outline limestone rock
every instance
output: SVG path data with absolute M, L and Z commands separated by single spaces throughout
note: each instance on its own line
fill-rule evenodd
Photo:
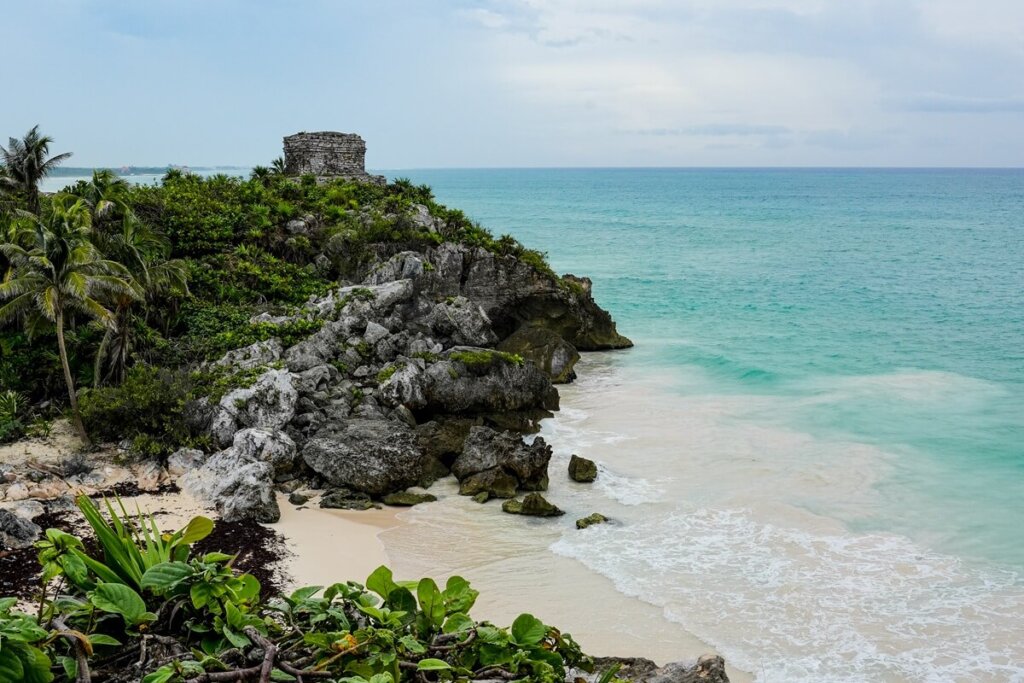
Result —
M 248 447 L 250 435 L 243 435 L 241 440 L 242 448 L 232 447 L 214 454 L 200 467 L 186 472 L 179 480 L 179 485 L 199 500 L 216 508 L 225 520 L 232 521 L 251 519 L 262 522 L 277 522 L 280 514 L 274 491 L 274 467 L 271 463 L 256 459 L 261 456 L 258 450 Z
M 28 547 L 38 539 L 43 530 L 39 526 L 7 509 L 0 508 L 0 548 L 17 549 Z
M 485 347 L 493 345 L 498 339 L 491 326 L 491 322 L 484 310 L 477 304 L 462 296 L 449 298 L 434 305 L 430 312 L 421 319 L 423 323 L 429 326 L 433 336 L 446 341 L 453 345 L 461 345 L 477 347 Z
M 499 467 L 495 467 L 484 471 L 469 475 L 460 481 L 459 495 L 474 496 L 484 494 L 489 497 L 502 498 L 513 498 L 518 491 L 518 480 L 511 474 Z
M 232 390 L 225 395 L 219 402 L 212 422 L 211 431 L 216 441 L 222 446 L 231 443 L 236 430 L 247 427 L 257 427 L 274 430 L 279 430 L 289 423 L 294 416 L 298 399 L 298 393 L 293 383 L 294 375 L 285 369 L 271 369 L 261 375 L 251 386 Z
M 189 448 L 181 448 L 170 455 L 167 460 L 167 470 L 170 476 L 175 477 L 179 477 L 189 471 L 199 467 L 206 461 L 206 456 L 201 450 Z
M 463 447 L 463 452 L 455 460 L 452 466 L 452 473 L 461 481 L 460 492 L 464 495 L 474 495 L 484 489 L 496 497 L 512 497 L 519 488 L 528 491 L 546 490 L 548 482 L 547 467 L 551 457 L 551 449 L 541 437 L 535 438 L 532 444 L 526 444 L 519 435 L 507 432 L 499 432 L 483 426 L 474 426 L 470 430 Z
M 604 523 L 608 521 L 608 518 L 599 513 L 592 513 L 586 517 L 576 520 L 576 529 L 584 529 L 594 525 Z
M 319 504 L 321 508 L 361 510 L 372 509 L 375 505 L 370 496 L 362 492 L 353 491 L 346 489 L 342 489 L 329 492 L 322 496 Z
M 530 493 L 525 496 L 523 500 L 512 499 L 504 501 L 502 509 L 505 513 L 545 517 L 559 516 L 566 513 L 548 501 L 540 493 Z
M 272 467 L 274 479 L 277 480 L 292 472 L 297 458 L 297 448 L 293 440 L 283 431 L 257 428 L 249 428 L 238 431 L 234 436 L 232 447 L 241 459 L 256 462 L 266 462 Z
M 416 426 L 417 439 L 419 443 L 426 451 L 430 455 L 440 460 L 449 462 L 462 452 L 464 443 L 469 434 L 470 430 L 479 421 L 463 418 L 439 418 Z
M 310 497 L 298 492 L 293 492 L 289 495 L 288 502 L 296 506 L 301 506 L 307 503 Z
M 573 481 L 584 483 L 589 483 L 594 481 L 598 474 L 598 469 L 596 464 L 591 460 L 572 454 L 568 467 L 568 474 Z
M 244 519 L 250 519 L 263 523 L 274 523 L 280 520 L 280 512 L 272 484 L 272 468 L 269 463 L 259 462 L 246 465 L 232 472 L 220 488 L 217 495 L 217 508 L 222 519 L 226 521 L 236 521 Z
M 396 421 L 353 418 L 332 423 L 307 441 L 302 451 L 302 456 L 307 465 L 333 485 L 345 487 L 375 496 L 380 496 L 416 485 L 422 480 L 427 462 L 426 454 L 416 440 L 414 431 L 403 423 Z
M 427 251 L 425 255 L 434 268 L 417 279 L 421 290 L 438 298 L 462 295 L 481 306 L 499 335 L 508 336 L 524 324 L 547 328 L 579 350 L 605 350 L 632 346 L 632 342 L 618 333 L 610 315 L 593 301 L 590 280 L 569 275 L 559 278 L 549 272 L 545 272 L 512 255 L 498 255 L 479 247 L 453 243 L 445 243 Z
M 419 493 L 407 491 L 390 493 L 386 495 L 382 498 L 382 502 L 387 505 L 398 506 L 412 506 L 427 502 L 433 502 L 437 500 L 436 496 L 428 493 Z
M 276 362 L 281 359 L 283 348 L 279 340 L 273 338 L 268 340 L 257 342 L 246 347 L 230 351 L 217 361 L 212 364 L 216 367 L 228 367 L 238 370 L 249 370 Z
M 491 349 L 467 347 L 455 347 L 446 351 L 442 359 L 422 367 L 412 363 L 393 374 L 381 387 L 382 398 L 393 405 L 404 404 L 416 414 L 476 415 L 522 411 L 546 413 L 558 409 L 558 395 L 547 376 L 535 366 L 527 363 L 517 364 L 504 355 Z
M 490 494 L 486 491 L 482 491 L 472 497 L 472 500 L 477 503 L 480 504 L 486 503 L 490 498 Z
M 720 656 L 707 654 L 695 660 L 669 663 L 660 668 L 654 661 L 643 658 L 594 657 L 594 673 L 589 673 L 574 669 L 570 670 L 566 679 L 588 683 L 597 683 L 602 673 L 615 664 L 620 667 L 616 673 L 616 678 L 637 683 L 729 683 L 724 661 Z
M 576 376 L 573 368 L 581 356 L 574 346 L 552 331 L 545 328 L 531 325 L 524 325 L 498 345 L 499 350 L 519 355 L 525 359 L 534 363 L 550 377 L 553 383 L 570 383 Z

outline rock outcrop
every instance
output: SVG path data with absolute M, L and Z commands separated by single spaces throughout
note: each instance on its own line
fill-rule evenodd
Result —
M 631 344 L 617 332 L 611 318 L 592 301 L 587 280 L 557 277 L 515 256 L 505 256 L 462 244 L 443 243 L 435 247 L 382 255 L 359 284 L 345 284 L 286 315 L 258 315 L 264 329 L 306 320 L 316 331 L 289 347 L 273 338 L 230 352 L 213 365 L 248 379 L 246 385 L 189 407 L 190 424 L 207 432 L 222 450 L 203 462 L 194 454 L 175 454 L 175 469 L 196 465 L 183 479 L 197 495 L 233 517 L 272 518 L 276 513 L 273 488 L 292 493 L 296 479 L 332 489 L 326 501 L 355 507 L 390 495 L 395 502 L 409 486 L 427 486 L 452 471 L 463 494 L 503 498 L 547 489 L 550 449 L 539 437 L 527 446 L 520 434 L 537 431 L 539 421 L 558 409 L 558 393 L 552 382 L 571 380 L 579 349 L 621 348 Z M 413 217 L 429 230 L 442 228 L 423 206 Z M 300 234 L 316 222 L 312 217 L 288 230 Z
M 547 489 L 548 483 L 547 467 L 551 457 L 551 450 L 540 436 L 535 438 L 532 444 L 526 444 L 519 435 L 507 432 L 498 432 L 487 427 L 477 426 L 471 428 L 463 446 L 462 454 L 452 463 L 451 471 L 460 482 L 460 494 L 474 496 L 485 491 L 492 497 L 511 498 L 519 491 L 542 491 Z
M 588 483 L 592 482 L 597 478 L 598 470 L 596 463 L 588 459 L 572 454 L 570 460 L 568 467 L 568 474 L 573 481 L 584 483 Z
M 502 505 L 502 511 L 511 514 L 516 514 L 529 516 L 548 517 L 560 516 L 566 514 L 561 509 L 548 501 L 540 493 L 529 493 L 522 500 L 512 499 L 506 500 Z
M 387 420 L 370 420 L 357 418 L 334 423 L 307 441 L 302 451 L 302 458 L 309 467 L 333 486 L 340 486 L 378 497 L 417 485 L 423 478 L 427 461 L 426 453 L 418 443 L 414 431 L 403 423 Z
M 587 683 L 596 683 L 603 672 L 614 666 L 618 666 L 617 678 L 635 683 L 729 683 L 723 658 L 718 655 L 702 655 L 697 660 L 673 662 L 661 667 L 651 660 L 640 658 L 599 657 L 594 659 L 594 674 L 572 669 L 566 679 Z

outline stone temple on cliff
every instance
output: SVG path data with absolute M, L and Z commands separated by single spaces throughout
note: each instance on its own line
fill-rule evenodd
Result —
M 284 137 L 284 151 L 285 171 L 288 176 L 312 175 L 323 181 L 340 178 L 383 185 L 387 180 L 382 176 L 368 174 L 365 169 L 366 143 L 359 135 L 339 132 L 302 132 Z

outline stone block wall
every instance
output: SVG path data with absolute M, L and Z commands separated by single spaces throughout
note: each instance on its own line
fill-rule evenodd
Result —
M 284 157 L 286 174 L 292 176 L 313 175 L 321 179 L 348 178 L 364 182 L 385 183 L 383 176 L 369 176 L 365 170 L 366 143 L 359 135 L 326 131 L 310 133 L 303 132 L 284 137 Z

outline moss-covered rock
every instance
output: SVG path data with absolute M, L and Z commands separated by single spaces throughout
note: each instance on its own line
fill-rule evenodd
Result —
M 473 501 L 480 504 L 486 503 L 490 499 L 490 495 L 487 491 L 483 491 L 471 497 Z
M 487 493 L 490 497 L 503 498 L 513 498 L 516 494 L 520 483 L 517 478 L 500 467 L 496 467 L 470 475 L 461 480 L 459 494 L 469 496 L 475 496 L 481 493 Z
M 522 500 L 514 499 L 506 500 L 502 506 L 502 510 L 507 513 L 531 516 L 549 517 L 558 516 L 565 514 L 562 510 L 548 501 L 540 493 L 529 493 Z
M 567 383 L 576 378 L 573 369 L 580 356 L 575 347 L 551 330 L 533 325 L 524 325 L 498 345 L 501 351 L 514 354 L 534 363 L 548 375 L 553 383 Z
M 569 477 L 574 481 L 584 483 L 589 483 L 594 481 L 598 474 L 597 464 L 594 461 L 572 454 L 568 468 Z
M 364 510 L 376 507 L 370 496 L 362 492 L 358 492 L 345 489 L 341 489 L 326 493 L 321 497 L 320 504 L 320 508 L 339 509 Z
M 576 525 L 577 529 L 584 529 L 594 525 L 604 523 L 608 521 L 608 518 L 599 513 L 593 513 L 585 517 L 576 520 Z
M 419 493 L 404 491 L 387 494 L 382 498 L 382 502 L 387 505 L 398 506 L 413 506 L 422 503 L 429 502 L 433 502 L 437 500 L 436 496 L 428 493 Z

